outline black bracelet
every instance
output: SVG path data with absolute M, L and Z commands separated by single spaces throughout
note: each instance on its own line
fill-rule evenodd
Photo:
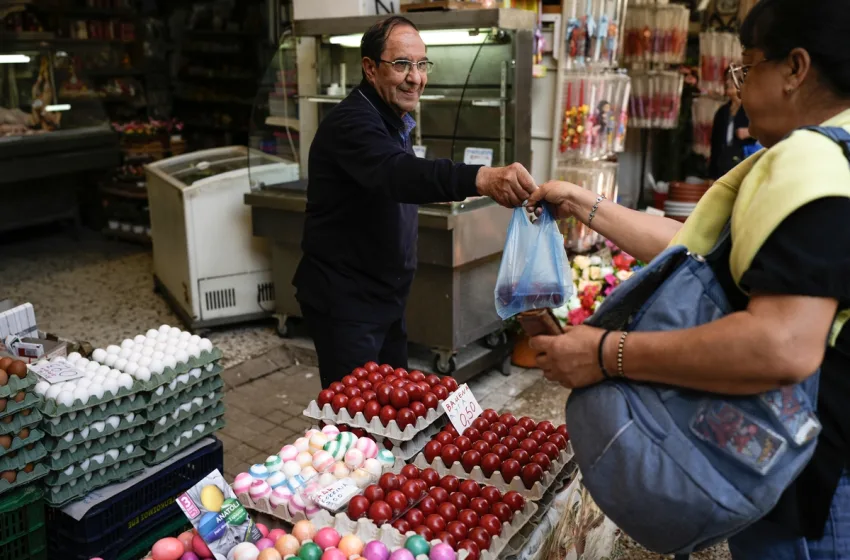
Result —
M 603 354 L 604 344 L 606 339 L 613 331 L 608 330 L 603 334 L 599 343 L 598 350 L 598 364 L 603 374 L 606 379 L 610 379 L 611 375 L 605 367 L 604 365 Z

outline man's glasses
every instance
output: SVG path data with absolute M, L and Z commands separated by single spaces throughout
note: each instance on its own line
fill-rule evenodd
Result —
M 393 61 L 389 61 L 380 59 L 378 63 L 385 63 L 391 65 L 394 71 L 401 74 L 408 75 L 414 66 L 415 66 L 420 74 L 426 75 L 431 72 L 434 66 L 434 62 L 425 60 L 417 62 L 404 59 L 400 59 Z

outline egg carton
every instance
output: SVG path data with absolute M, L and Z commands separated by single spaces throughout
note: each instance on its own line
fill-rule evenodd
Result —
M 412 463 L 421 469 L 432 468 L 436 470 L 441 477 L 450 474 L 462 479 L 471 479 L 482 484 L 494 486 L 504 493 L 510 491 L 517 491 L 528 500 L 536 501 L 541 499 L 547 490 L 564 468 L 574 458 L 571 443 L 567 443 L 567 450 L 562 450 L 557 460 L 552 462 L 550 469 L 544 472 L 543 478 L 534 484 L 531 489 L 526 488 L 523 482 L 517 476 L 508 484 L 500 472 L 494 472 L 490 478 L 485 476 L 480 466 L 475 466 L 471 472 L 467 473 L 459 462 L 454 463 L 451 468 L 446 467 L 441 457 L 436 457 L 432 463 L 428 463 L 423 454 L 418 455 Z
M 437 408 L 428 411 L 425 417 L 418 418 L 416 424 L 407 426 L 404 430 L 400 430 L 395 420 L 391 421 L 388 426 L 384 426 L 376 415 L 369 423 L 362 412 L 357 412 L 353 418 L 347 410 L 343 409 L 338 413 L 334 412 L 332 407 L 329 403 L 320 408 L 314 399 L 303 412 L 304 416 L 334 424 L 345 424 L 349 426 L 362 428 L 372 434 L 389 438 L 395 445 L 412 440 L 419 434 L 439 419 L 444 413 L 442 406 L 443 401 L 439 401 Z
M 437 434 L 441 431 L 448 421 L 447 417 L 443 415 L 430 425 L 420 432 L 411 440 L 401 442 L 388 438 L 393 445 L 392 452 L 395 457 L 403 462 L 407 462 L 423 450 L 425 446 Z
M 22 448 L 28 447 L 44 439 L 45 435 L 42 431 L 36 428 L 32 428 L 27 438 L 21 439 L 18 434 L 12 436 L 11 446 L 7 450 L 0 445 L 0 458 L 4 457 L 7 454 L 15 452 Z
M 192 386 L 191 386 L 180 392 L 175 394 L 166 400 L 154 405 L 150 405 L 145 412 L 145 416 L 149 423 L 158 421 L 163 417 L 171 415 L 185 404 L 198 397 L 205 398 L 208 394 L 218 392 L 223 388 L 224 382 L 220 377 L 216 377 Z
M 116 431 L 108 435 L 90 438 L 82 441 L 76 441 L 76 437 L 72 438 L 71 441 L 66 440 L 67 435 L 62 438 L 47 437 L 44 441 L 48 452 L 62 452 L 67 451 L 76 452 L 77 448 L 81 447 L 88 449 L 95 445 L 106 445 L 112 440 L 124 443 L 132 443 L 144 439 L 144 431 L 139 427 L 130 427 L 125 429 Z M 106 448 L 114 447 L 117 445 L 110 445 Z
M 224 355 L 219 348 L 213 346 L 212 350 L 205 351 L 201 351 L 199 357 L 190 357 L 188 361 L 177 363 L 175 368 L 167 367 L 160 373 L 151 373 L 151 378 L 147 381 L 136 380 L 135 384 L 141 387 L 139 390 L 151 391 L 174 380 L 177 376 L 187 373 L 193 369 L 204 368 L 208 365 L 218 362 Z M 118 370 L 127 373 L 120 369 Z
M 349 518 L 345 512 L 339 513 L 334 516 L 322 509 L 311 521 L 316 528 L 332 527 L 340 534 L 355 534 L 364 542 L 369 542 L 373 540 L 380 540 L 391 550 L 401 548 L 408 537 L 415 534 L 413 531 L 403 534 L 389 524 L 385 524 L 379 527 L 366 517 L 355 521 Z M 514 513 L 511 523 L 503 523 L 501 535 L 492 539 L 490 547 L 486 550 L 481 552 L 479 560 L 497 560 L 513 538 L 536 512 L 538 508 L 534 502 L 526 500 L 524 508 Z M 457 553 L 457 560 L 464 560 L 468 559 L 468 554 L 464 549 Z M 436 544 L 439 540 L 431 542 Z
M 102 454 L 111 449 L 123 448 L 130 444 L 136 445 L 146 437 L 141 428 L 132 428 L 130 429 L 115 433 L 109 436 L 100 438 L 96 441 L 87 441 L 78 445 L 73 445 L 63 449 L 55 448 L 51 450 L 48 443 L 44 446 L 48 448 L 49 455 L 45 461 L 49 468 L 54 471 L 63 470 L 72 464 L 80 462 L 94 455 Z M 49 438 L 45 441 L 55 444 L 56 440 Z M 60 440 L 61 444 L 65 442 Z
M 95 441 L 107 436 L 133 428 L 138 428 L 144 424 L 145 420 L 143 415 L 130 412 L 128 415 L 132 415 L 132 420 L 125 416 L 112 416 L 102 421 L 94 422 L 89 425 L 83 427 L 66 433 L 59 439 L 66 444 L 66 449 L 73 445 L 79 445 L 87 441 Z M 118 418 L 116 427 L 113 418 Z M 101 430 L 101 424 L 103 424 L 103 429 Z
M 0 415 L 0 420 L 17 412 L 29 408 L 38 408 L 42 398 L 34 392 L 24 392 L 24 399 L 20 402 L 14 402 L 13 397 L 21 393 L 21 392 L 7 399 L 5 410 Z
M 29 371 L 26 377 L 22 379 L 16 376 L 9 376 L 8 380 L 6 385 L 0 386 L 0 398 L 6 398 L 23 390 L 27 390 L 38 382 L 38 377 L 34 372 Z
M 50 436 L 61 437 L 71 431 L 80 429 L 95 422 L 101 421 L 111 416 L 124 416 L 129 413 L 136 413 L 147 408 L 145 401 L 138 395 L 130 395 L 120 398 L 113 401 L 60 416 L 44 419 L 43 428 Z
M 17 473 L 15 482 L 11 483 L 4 479 L 0 478 L 0 495 L 12 490 L 26 485 L 47 475 L 49 471 L 44 464 L 39 463 L 35 465 L 33 470 L 28 473 L 21 471 Z
M 32 449 L 24 448 L 16 452 L 7 453 L 2 457 L 0 457 L 0 472 L 12 470 L 22 470 L 27 464 L 39 462 L 48 454 L 43 444 L 40 441 L 35 443 Z
M 121 463 L 116 463 L 108 468 L 102 468 L 95 472 L 89 473 L 90 477 L 85 475 L 60 486 L 51 486 L 45 494 L 45 500 L 51 507 L 62 507 L 87 495 L 94 490 L 119 482 L 130 479 L 145 468 L 144 463 L 137 457 Z
M 45 397 L 44 402 L 41 409 L 46 416 L 53 417 L 60 417 L 68 415 L 72 413 L 79 413 L 84 410 L 102 406 L 109 406 L 109 404 L 125 397 L 133 396 L 135 401 L 136 393 L 140 390 L 135 384 L 129 388 L 123 386 L 115 393 L 107 392 L 100 398 L 90 397 L 85 403 L 79 399 L 75 399 L 71 406 L 59 404 L 56 399 Z
M 84 478 L 87 474 L 91 474 L 104 469 L 108 469 L 114 465 L 120 465 L 132 459 L 142 458 L 146 451 L 140 446 L 133 445 L 133 450 L 129 451 L 125 448 L 115 448 L 108 450 L 104 453 L 85 458 L 81 462 L 70 465 L 61 471 L 52 471 L 45 480 L 46 486 L 62 486 L 68 484 L 75 479 Z
M 206 423 L 204 429 L 199 432 L 193 429 L 193 435 L 190 439 L 182 438 L 175 444 L 167 444 L 155 451 L 147 451 L 144 460 L 147 465 L 152 466 L 167 460 L 177 454 L 188 448 L 204 438 L 225 427 L 226 423 L 224 417 L 220 416 Z
M 0 420 L 0 435 L 18 434 L 22 429 L 39 424 L 42 420 L 42 415 L 38 409 L 33 409 L 30 414 L 24 415 L 22 411 Z
M 162 416 L 157 422 L 148 422 L 143 428 L 146 432 L 147 436 L 152 438 L 168 431 L 175 425 L 193 416 L 198 412 L 216 406 L 223 398 L 223 392 L 214 392 L 202 397 L 196 397 L 191 401 L 183 404 L 170 415 Z
M 180 374 L 176 378 L 166 385 L 161 386 L 150 392 L 143 395 L 148 405 L 153 405 L 165 401 L 185 391 L 190 389 L 194 386 L 210 379 L 218 377 L 224 368 L 218 363 L 212 363 L 202 368 L 196 368 L 184 374 Z M 200 370 L 196 376 L 195 369 Z
M 218 402 L 215 406 L 196 411 L 194 415 L 178 423 L 173 425 L 166 431 L 156 436 L 146 438 L 142 444 L 148 451 L 156 451 L 166 444 L 174 444 L 183 432 L 188 432 L 194 430 L 195 425 L 207 423 L 221 416 L 225 413 L 225 406 L 223 402 Z

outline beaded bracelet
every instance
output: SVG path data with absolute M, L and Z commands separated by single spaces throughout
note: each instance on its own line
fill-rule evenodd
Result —
M 629 333 L 627 332 L 623 332 L 620 338 L 618 347 L 617 360 L 617 376 L 625 378 L 624 367 L 624 348 L 626 339 Z
M 589 215 L 588 226 L 590 225 L 595 216 L 601 202 L 607 199 L 601 195 L 597 197 L 597 198 L 591 210 Z

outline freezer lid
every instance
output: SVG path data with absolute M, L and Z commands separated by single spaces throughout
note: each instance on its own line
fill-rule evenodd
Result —
M 279 159 L 273 158 L 255 150 L 247 150 L 243 147 L 234 147 L 226 149 L 207 150 L 181 156 L 170 161 L 161 162 L 157 167 L 160 171 L 173 178 L 184 187 L 189 187 L 198 181 L 229 172 L 267 164 L 279 163 Z

